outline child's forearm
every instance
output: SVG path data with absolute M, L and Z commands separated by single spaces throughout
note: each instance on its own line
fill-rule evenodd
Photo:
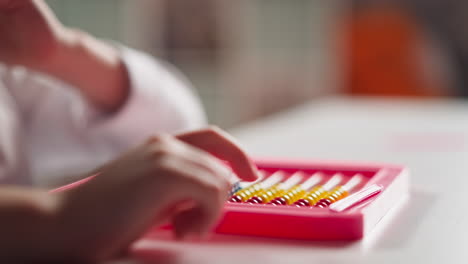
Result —
M 125 101 L 129 93 L 129 77 L 125 66 L 117 49 L 83 32 L 68 29 L 66 32 L 68 32 L 66 40 L 61 43 L 49 60 L 48 60 L 37 69 L 73 85 L 92 103 L 103 110 L 112 112 L 118 109 Z
M 112 111 L 117 110 L 126 99 L 128 91 L 128 79 L 126 69 L 121 60 L 119 52 L 112 47 L 84 33 L 66 27 L 61 24 L 47 5 L 44 0 L 26 1 L 0 0 L 0 62 L 10 65 L 21 65 L 56 77 L 77 87 L 88 100 L 103 110 Z
M 49 261 L 61 263 L 65 261 L 92 261 L 109 257 L 113 249 L 106 243 L 101 242 L 110 241 L 113 236 L 120 237 L 124 226 L 126 217 L 119 214 L 115 214 L 115 210 L 106 210 L 99 198 L 100 194 L 95 192 L 96 188 L 105 192 L 100 186 L 91 187 L 91 193 L 85 188 L 79 188 L 75 191 L 59 193 L 50 193 L 45 191 L 14 187 L 0 187 L 0 263 L 27 263 L 37 261 Z M 102 195 L 107 198 L 112 192 Z M 111 205 L 106 198 L 104 204 Z M 125 208 L 131 208 L 129 203 Z M 108 222 L 109 218 L 114 221 Z
M 41 190 L 28 189 L 8 186 L 0 188 L 0 263 L 7 261 L 11 263 L 22 263 L 36 261 L 49 261 L 62 263 L 62 261 L 82 261 L 95 260 L 101 257 L 100 253 L 104 250 L 105 246 L 96 247 L 95 242 L 100 240 L 101 235 L 99 231 L 99 223 L 91 222 L 95 219 L 107 218 L 105 210 L 97 210 L 101 213 L 95 211 L 92 205 L 97 199 L 96 195 L 80 192 L 64 192 L 52 193 Z
M 26 261 L 40 259 L 49 259 L 45 256 L 54 256 L 56 250 L 60 250 L 58 243 L 60 238 L 56 239 L 55 235 L 59 220 L 59 209 L 61 206 L 61 194 L 51 195 L 44 191 L 27 189 L 12 187 L 0 187 L 0 262 L 3 263 L 6 259 L 13 263 L 16 261 Z

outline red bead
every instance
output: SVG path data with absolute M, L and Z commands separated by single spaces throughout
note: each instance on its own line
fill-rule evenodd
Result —
M 318 204 L 317 204 L 313 207 L 320 208 L 324 208 L 328 207 L 324 204 L 320 203 Z
M 327 199 L 322 199 L 314 206 L 316 207 L 325 208 L 329 206 L 332 202 L 331 200 Z
M 274 200 L 277 200 L 279 204 L 284 205 L 288 204 L 287 203 L 287 200 L 283 197 L 279 197 Z
M 277 198 L 274 199 L 267 203 L 270 204 L 276 204 L 277 202 Z
M 238 203 L 242 202 L 242 198 L 238 195 L 233 195 L 229 200 L 229 202 Z
M 284 205 L 280 200 L 276 198 L 276 199 L 273 200 L 269 202 L 269 204 L 278 205 Z
M 262 199 L 259 197 L 255 196 L 251 198 L 246 202 L 254 204 L 259 204 L 263 203 Z
M 297 201 L 294 203 L 296 206 L 310 206 L 310 203 L 307 201 L 303 199 L 301 199 Z

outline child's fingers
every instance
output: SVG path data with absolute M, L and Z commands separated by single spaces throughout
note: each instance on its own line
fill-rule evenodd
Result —
M 175 175 L 169 179 L 173 182 L 173 188 L 177 188 L 180 193 L 184 194 L 185 189 L 193 189 L 206 188 L 218 192 L 227 193 L 230 188 L 230 184 L 228 180 L 228 171 L 217 167 L 216 160 L 206 154 L 195 151 L 189 146 L 185 147 L 185 144 L 174 142 L 177 146 L 176 151 L 173 146 L 174 153 L 162 159 L 164 164 L 161 164 L 161 160 L 159 160 L 160 166 L 164 167 L 164 173 L 168 175 Z
M 234 182 L 232 180 L 232 173 L 230 169 L 218 159 L 201 149 L 194 147 L 184 143 L 181 143 L 184 147 L 179 156 L 184 159 L 187 164 L 191 164 L 200 168 L 207 171 L 219 180 L 220 180 L 223 185 L 228 190 Z
M 177 237 L 183 237 L 188 233 L 195 233 L 201 235 L 208 231 L 215 224 L 218 219 L 226 197 L 229 187 L 227 180 L 199 163 L 202 162 L 191 155 L 181 155 L 180 150 L 175 150 L 178 155 L 172 155 L 163 159 L 164 164 L 159 164 L 165 169 L 161 172 L 169 176 L 166 179 L 166 187 L 160 190 L 167 193 L 167 200 L 162 201 L 170 206 L 173 202 L 176 207 L 168 214 L 173 215 L 176 229 L 175 229 Z M 181 208 L 179 205 L 180 201 L 191 201 L 192 208 Z M 191 214 L 191 218 L 187 218 L 189 222 L 182 220 L 183 216 L 177 216 L 180 214 L 184 215 Z M 181 214 L 184 212 L 193 208 L 197 208 L 198 212 L 195 214 L 194 212 Z
M 183 199 L 193 199 L 195 202 L 195 206 L 191 209 L 180 212 L 174 216 L 174 222 L 176 229 L 176 235 L 182 238 L 188 234 L 193 233 L 202 236 L 208 232 L 215 225 L 219 218 L 223 207 L 226 196 L 225 188 L 222 186 L 194 183 L 185 186 Z
M 199 237 L 202 233 L 203 219 L 203 215 L 202 211 L 198 208 L 193 208 L 188 210 L 180 212 L 173 216 L 173 220 L 172 221 L 174 229 L 175 236 L 179 239 L 183 239 L 192 233 L 198 235 Z
M 207 129 L 178 135 L 177 138 L 182 141 L 206 151 L 223 160 L 229 162 L 235 172 L 241 179 L 251 181 L 256 180 L 258 177 L 256 167 L 247 155 L 229 135 L 219 129 L 211 127 Z

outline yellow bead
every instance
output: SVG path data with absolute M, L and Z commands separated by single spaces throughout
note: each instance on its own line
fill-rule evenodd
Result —
M 312 195 L 311 195 L 303 199 L 298 200 L 300 201 L 303 200 L 307 201 L 307 206 L 311 206 L 315 204 L 320 200 L 322 199 L 320 198 L 324 196 L 323 195 L 319 195 L 316 194 Z
M 250 198 L 256 195 L 263 190 L 260 185 L 261 184 L 255 184 L 245 189 L 240 190 L 233 195 L 238 195 L 242 200 L 244 202 L 248 200 Z
M 290 204 L 294 201 L 299 200 L 297 199 L 300 195 L 301 197 L 305 192 L 300 186 L 296 186 L 286 192 L 282 197 L 286 202 L 286 204 Z
M 350 194 L 345 190 L 341 187 L 343 186 L 339 186 L 335 188 L 328 194 L 329 195 L 323 198 L 326 199 L 330 200 L 331 203 L 333 203 L 344 198 Z
M 278 196 L 278 194 L 281 189 L 279 188 L 280 184 L 277 184 L 265 190 L 263 190 L 252 196 L 250 200 L 254 200 L 252 199 L 255 198 L 256 203 L 266 203 Z M 249 202 L 249 200 L 246 201 Z

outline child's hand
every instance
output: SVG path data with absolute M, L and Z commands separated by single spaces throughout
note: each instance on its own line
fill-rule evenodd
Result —
M 66 36 L 66 30 L 60 23 L 44 2 L 43 0 L 0 0 L 0 61 L 16 65 L 20 64 L 26 66 L 34 68 L 38 67 L 52 56 Z
M 177 136 L 163 136 L 155 137 L 136 149 L 104 167 L 96 178 L 84 185 L 66 194 L 61 222 L 68 223 L 63 226 L 65 234 L 75 230 L 72 235 L 67 236 L 67 241 L 75 241 L 68 254 L 87 255 L 91 254 L 91 258 L 103 258 L 111 256 L 125 248 L 151 226 L 161 224 L 169 220 L 174 226 L 176 236 L 182 238 L 189 234 L 204 235 L 210 230 L 219 217 L 230 186 L 228 179 L 230 172 L 221 162 L 209 154 L 209 152 L 229 162 L 236 173 L 245 180 L 256 180 L 256 170 L 243 151 L 222 132 L 216 129 L 207 129 Z
M 84 32 L 64 26 L 56 17 L 52 11 L 43 0 L 0 0 L 0 63 L 11 65 L 20 65 L 55 77 L 74 86 L 92 103 L 104 111 L 113 112 L 123 105 L 129 93 L 129 83 L 127 70 L 121 59 L 120 52 L 115 48 L 94 38 L 90 35 Z

